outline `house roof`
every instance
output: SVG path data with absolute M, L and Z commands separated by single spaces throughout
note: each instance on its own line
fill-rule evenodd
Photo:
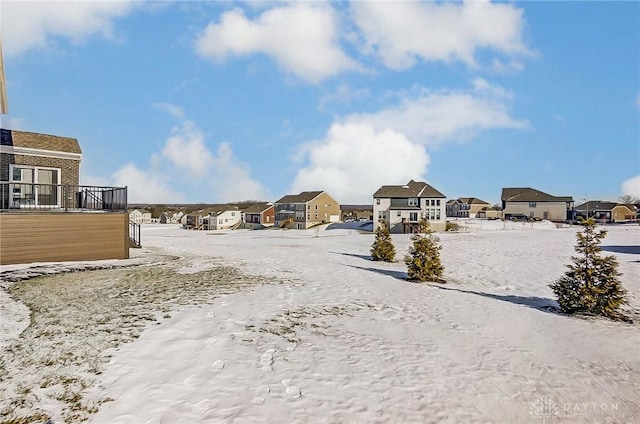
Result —
M 44 150 L 69 153 L 81 154 L 82 152 L 77 139 L 73 138 L 56 136 L 52 135 L 28 132 L 2 129 L 2 136 L 0 140 L 0 145 Z
M 418 182 L 411 180 L 405 185 L 389 185 L 380 187 L 373 195 L 374 198 L 416 198 L 421 197 L 446 198 L 446 196 L 425 182 Z
M 250 206 L 243 211 L 246 213 L 261 213 L 267 210 L 272 207 L 273 207 L 273 203 L 267 202 L 259 202 L 261 203 L 257 203 Z
M 582 204 L 575 207 L 575 210 L 580 211 L 610 211 L 619 204 L 613 202 L 603 201 L 599 201 L 595 200 L 593 201 L 588 201 Z
M 520 202 L 572 202 L 573 198 L 570 196 L 554 196 L 529 187 L 522 187 L 518 188 L 502 188 L 501 201 Z
M 459 200 L 464 203 L 471 205 L 472 204 L 489 204 L 489 203 L 480 199 L 473 197 L 460 197 Z
M 306 203 L 314 199 L 324 192 L 322 191 L 306 191 L 296 195 L 286 195 L 280 199 L 274 203 Z
M 340 205 L 340 208 L 342 212 L 371 212 L 373 211 L 373 207 L 370 203 L 366 205 Z

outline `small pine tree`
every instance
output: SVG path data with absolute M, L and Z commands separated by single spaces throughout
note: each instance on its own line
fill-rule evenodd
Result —
M 592 218 L 582 221 L 584 229 L 577 233 L 577 244 L 574 248 L 579 255 L 572 257 L 573 264 L 566 265 L 569 270 L 558 280 L 550 286 L 557 298 L 561 310 L 566 314 L 579 313 L 586 313 L 606 316 L 612 318 L 621 318 L 616 311 L 622 304 L 626 303 L 626 291 L 622 286 L 619 280 L 618 263 L 614 256 L 602 256 L 599 245 L 608 232 L 604 229 L 596 230 L 596 222 Z
M 434 232 L 430 227 L 428 221 L 422 220 L 419 225 L 419 232 L 411 236 L 412 245 L 405 256 L 404 261 L 408 269 L 408 280 L 441 282 L 444 269 L 440 260 L 440 251 L 442 248 L 439 244 L 439 238 L 433 234 Z
M 380 220 L 379 225 L 375 232 L 375 239 L 370 250 L 372 258 L 375 261 L 395 262 L 395 250 L 390 233 L 385 220 Z

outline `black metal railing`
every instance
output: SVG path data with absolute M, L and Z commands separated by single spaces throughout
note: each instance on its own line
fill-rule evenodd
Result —
M 44 184 L 0 181 L 0 210 L 22 211 L 26 212 L 33 211 L 89 211 L 122 212 L 127 210 L 127 187 L 107 187 L 99 186 Z
M 141 247 L 141 224 L 136 223 L 132 221 L 129 221 L 129 239 L 132 246 L 137 247 Z

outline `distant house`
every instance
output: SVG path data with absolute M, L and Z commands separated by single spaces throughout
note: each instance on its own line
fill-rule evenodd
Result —
M 480 210 L 476 212 L 475 217 L 481 219 L 500 219 L 503 217 L 503 213 L 502 209 L 498 206 L 492 206 L 490 207 L 484 207 Z
M 607 223 L 610 222 L 628 222 L 636 220 L 636 212 L 633 205 L 619 204 L 614 202 L 600 201 L 589 201 L 575 207 L 575 210 L 578 216 L 593 218 L 598 221 Z
M 205 211 L 201 215 L 202 229 L 211 230 L 229 229 L 241 223 L 241 212 L 237 206 L 224 206 L 217 209 Z
M 438 231 L 444 231 L 446 227 L 446 215 L 445 202 L 446 196 L 430 185 L 424 182 L 418 182 L 411 180 L 405 185 L 390 185 L 380 187 L 373 195 L 373 207 L 375 228 L 379 227 L 379 220 L 384 218 L 392 233 L 412 233 L 419 229 L 418 223 L 424 219 L 428 220 L 433 230 Z
M 243 211 L 243 216 L 244 228 L 251 229 L 256 229 L 273 226 L 275 222 L 275 207 L 273 203 L 267 202 L 261 202 L 250 206 Z
M 184 214 L 184 212 L 180 211 L 176 212 L 170 211 L 166 211 L 161 213 L 158 220 L 160 224 L 175 224 L 180 223 L 180 220 Z
M 134 223 L 139 224 L 147 224 L 152 222 L 152 220 L 151 213 L 144 210 L 135 209 L 129 212 L 129 220 Z
M 554 196 L 529 187 L 523 187 L 521 188 L 503 188 L 501 198 L 504 217 L 507 219 L 514 218 L 521 218 L 542 219 L 554 221 L 565 221 L 572 218 L 574 199 L 570 196 Z
M 340 221 L 340 204 L 330 195 L 324 191 L 307 191 L 294 195 L 287 195 L 274 202 L 275 212 L 275 225 L 279 227 L 286 226 L 297 229 L 306 229 L 314 225 L 322 223 L 335 222 Z
M 0 129 L 0 264 L 40 262 L 77 261 L 105 259 L 123 259 L 129 257 L 130 227 L 127 212 L 127 187 L 103 187 L 79 185 L 79 171 L 82 153 L 77 139 L 46 134 Z
M 480 199 L 472 197 L 459 197 L 461 198 L 449 200 L 446 204 L 446 217 L 467 218 L 477 218 L 477 213 L 481 210 L 492 207 L 489 203 Z
M 373 209 L 372 205 L 341 205 L 341 219 L 343 222 L 353 220 L 353 221 L 368 220 L 366 221 L 373 220 Z

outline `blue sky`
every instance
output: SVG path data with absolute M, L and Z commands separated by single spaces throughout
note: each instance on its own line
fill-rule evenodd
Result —
M 622 194 L 640 197 L 640 2 L 630 2 L 345 2 L 21 2 L 3 1 L 0 6 L 9 114 L 1 116 L 2 127 L 78 138 L 83 151 L 81 183 L 128 186 L 130 202 L 222 202 L 254 199 L 269 200 L 306 190 L 326 190 L 342 203 L 370 203 L 373 192 L 381 185 L 406 183 L 410 179 L 427 181 L 450 198 L 471 196 L 498 203 L 502 187 L 530 186 L 555 195 L 572 195 L 577 200 L 614 200 Z

